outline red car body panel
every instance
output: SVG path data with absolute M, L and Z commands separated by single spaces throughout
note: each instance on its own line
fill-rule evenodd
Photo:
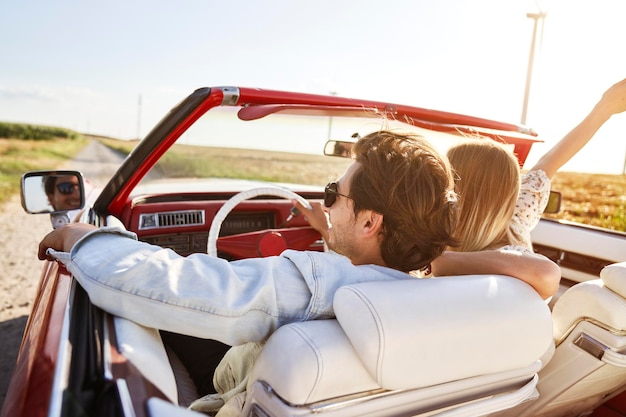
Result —
M 14 377 L 7 393 L 3 410 L 3 416 L 27 416 L 31 417 L 44 416 L 48 414 L 50 398 L 59 350 L 63 320 L 72 280 L 65 269 L 60 267 L 60 263 L 47 261 L 38 287 L 37 294 L 24 334 L 20 351 L 13 373 Z

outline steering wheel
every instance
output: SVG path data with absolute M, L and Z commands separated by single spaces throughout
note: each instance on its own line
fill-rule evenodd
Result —
M 305 249 L 319 238 L 319 233 L 308 226 L 280 229 L 271 229 L 228 236 L 219 238 L 220 245 L 227 248 L 240 258 L 276 255 L 288 248 L 297 249 Z M 216 214 L 209 230 L 207 245 L 207 253 L 211 256 L 217 256 L 217 246 L 219 233 L 222 223 L 233 208 L 243 201 L 262 195 L 281 197 L 287 199 L 295 199 L 307 208 L 311 208 L 309 202 L 297 194 L 287 189 L 271 186 L 250 189 L 239 193 L 230 198 L 220 209 Z

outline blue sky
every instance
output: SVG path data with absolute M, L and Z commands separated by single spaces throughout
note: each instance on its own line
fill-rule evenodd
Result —
M 322 0 L 307 2 L 294 0 L 158 1 L 3 0 L 0 4 L 0 120 L 53 125 L 122 138 L 142 137 L 172 107 L 197 87 L 227 85 L 281 89 L 324 94 L 334 91 L 343 96 L 400 103 L 520 123 L 533 23 L 525 14 L 547 8 L 542 43 L 538 44 L 527 122 L 547 142 L 530 154 L 530 163 L 566 133 L 590 110 L 605 89 L 626 76 L 626 25 L 622 24 L 626 11 L 625 0 Z M 626 114 L 614 116 L 564 170 L 621 173 L 626 153 Z

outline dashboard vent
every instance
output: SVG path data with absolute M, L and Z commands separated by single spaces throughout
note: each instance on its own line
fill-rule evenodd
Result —
M 139 225 L 139 229 L 142 230 L 158 228 L 164 228 L 185 226 L 204 225 L 205 223 L 205 216 L 203 210 L 187 210 L 185 211 L 179 211 L 155 213 L 143 214 L 140 215 Z

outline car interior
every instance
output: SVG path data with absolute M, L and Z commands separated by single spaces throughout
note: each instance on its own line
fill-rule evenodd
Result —
M 513 278 L 497 276 L 471 276 L 419 279 L 391 284 L 358 284 L 340 289 L 335 298 L 336 319 L 290 324 L 279 329 L 269 339 L 248 381 L 244 415 L 257 416 L 304 415 L 321 414 L 330 416 L 371 415 L 428 415 L 560 416 L 581 414 L 625 390 L 626 374 L 626 262 L 598 266 L 599 256 L 616 257 L 626 248 L 617 235 L 608 253 L 586 250 L 584 260 L 597 260 L 578 267 L 575 255 L 581 236 L 590 241 L 602 239 L 602 248 L 611 236 L 585 227 L 572 236 L 570 247 L 562 244 L 559 256 L 566 286 L 547 304 L 529 287 Z M 110 216 L 106 225 L 118 225 L 136 232 L 139 240 L 169 248 L 184 256 L 194 253 L 209 253 L 212 239 L 216 255 L 230 260 L 279 254 L 287 246 L 307 250 L 324 251 L 324 242 L 302 217 L 292 213 L 291 197 L 321 202 L 321 192 L 304 188 L 296 194 L 269 187 L 236 192 L 145 194 L 131 200 L 120 219 Z M 201 395 L 188 358 L 179 356 L 163 334 L 118 317 L 110 317 L 113 328 L 108 344 L 112 351 L 153 385 L 155 394 L 148 407 L 182 410 Z M 532 236 L 539 250 L 555 258 L 550 228 L 564 226 L 544 219 Z M 211 375 L 216 362 L 206 368 L 205 374 Z M 211 344 L 200 339 L 195 341 L 200 346 Z M 36 176 L 28 181 L 39 184 Z
M 603 269 L 598 278 L 580 282 L 566 289 L 548 304 L 512 278 L 493 276 L 470 276 L 437 278 L 450 286 L 433 288 L 429 279 L 405 283 L 408 287 L 386 288 L 384 292 L 374 286 L 359 284 L 342 289 L 335 299 L 337 319 L 286 325 L 270 337 L 250 377 L 244 415 L 385 415 L 391 408 L 400 415 L 489 415 L 546 416 L 576 415 L 600 404 L 623 390 L 626 382 L 626 263 L 616 263 Z M 171 247 L 183 254 L 205 251 L 208 238 L 207 227 L 192 222 L 201 217 L 193 210 L 200 210 L 211 219 L 222 205 L 221 196 L 211 196 L 208 201 L 173 203 L 162 198 L 135 202 L 128 221 L 142 240 Z M 248 237 L 261 229 L 274 229 L 289 219 L 291 203 L 287 199 L 258 197 L 238 204 L 221 225 L 223 234 Z M 169 363 L 153 381 L 170 381 L 163 389 L 174 404 L 188 405 L 198 394 L 180 359 L 167 348 L 158 343 L 158 334 L 152 334 L 153 349 L 160 351 L 161 363 Z M 323 243 L 318 235 L 308 239 L 309 250 L 323 250 Z M 304 219 L 294 217 L 288 224 L 298 230 L 307 226 Z M 219 256 L 237 258 L 245 255 L 237 249 L 231 255 L 218 247 Z M 146 372 L 156 372 L 155 361 L 149 361 Z M 130 326 L 123 319 L 115 318 L 117 326 Z M 495 318 L 491 312 L 495 309 L 506 312 Z M 253 250 L 272 251 L 271 245 L 260 249 L 258 244 Z M 126 334 L 138 334 L 117 329 L 118 336 Z M 510 329 L 510 334 L 502 337 L 502 328 Z M 446 363 L 445 369 L 432 365 Z M 303 193 L 310 200 L 316 195 Z
M 520 416 L 529 417 L 586 416 L 603 406 L 609 411 L 612 400 L 626 405 L 626 354 L 626 240 L 624 234 L 543 218 L 532 234 L 534 249 L 558 263 L 562 272 L 561 290 L 550 300 L 543 300 L 529 285 L 508 276 L 482 275 L 426 278 L 389 283 L 360 283 L 341 288 L 333 298 L 336 318 L 283 325 L 268 338 L 248 380 L 243 416 Z M 92 209 L 81 212 L 76 219 L 101 226 L 118 226 L 136 233 L 138 240 L 168 248 L 184 256 L 201 252 L 231 260 L 280 254 L 285 248 L 324 251 L 326 247 L 319 233 L 310 227 L 305 218 L 292 210 L 291 198 L 322 202 L 323 189 L 315 186 L 278 184 L 263 187 L 244 180 L 229 183 L 221 189 L 194 177 L 194 190 L 172 181 L 158 192 L 151 182 L 139 183 L 145 172 L 138 175 L 129 157 L 103 190 Z M 70 304 L 78 300 L 85 306 L 62 314 L 74 315 L 78 324 L 69 330 L 68 345 L 60 349 L 59 360 L 71 356 L 82 365 L 79 375 L 70 373 L 69 384 L 87 386 L 84 396 L 96 396 L 101 387 L 91 390 L 89 376 L 104 373 L 108 392 L 116 392 L 123 415 L 133 416 L 137 397 L 148 398 L 146 416 L 199 416 L 185 407 L 207 391 L 198 378 L 199 367 L 205 379 L 212 375 L 216 362 L 200 365 L 178 349 L 174 337 L 106 313 L 92 306 L 77 283 L 72 284 Z M 322 132 L 339 125 L 339 116 L 350 117 L 363 112 L 363 107 L 338 97 L 304 97 L 317 104 L 308 106 L 279 101 L 279 94 L 270 92 L 266 104 L 254 105 L 258 91 L 241 89 L 253 104 L 234 108 L 243 124 L 273 115 L 313 113 L 323 116 Z M 140 161 L 154 157 L 152 147 L 163 153 L 160 141 L 175 141 L 198 107 L 212 105 L 212 94 L 227 103 L 234 89 L 229 87 L 218 93 L 202 90 L 179 105 L 132 153 Z M 471 124 L 453 125 L 447 118 L 435 123 L 407 112 L 403 117 L 416 127 L 465 133 L 474 131 Z M 510 132 L 511 143 L 524 161 L 535 139 L 530 130 Z M 357 138 L 351 131 L 326 144 L 326 156 L 347 156 L 344 145 Z M 210 345 L 218 352 L 227 349 L 198 338 L 197 349 Z M 54 262 L 47 273 L 70 274 Z M 33 174 L 31 189 L 40 188 L 42 174 Z M 56 389 L 65 394 L 67 387 L 55 379 Z M 297 128 L 293 137 L 300 139 L 307 129 Z M 45 208 L 48 203 L 42 196 L 34 205 Z M 499 125 L 484 131 L 493 135 Z

